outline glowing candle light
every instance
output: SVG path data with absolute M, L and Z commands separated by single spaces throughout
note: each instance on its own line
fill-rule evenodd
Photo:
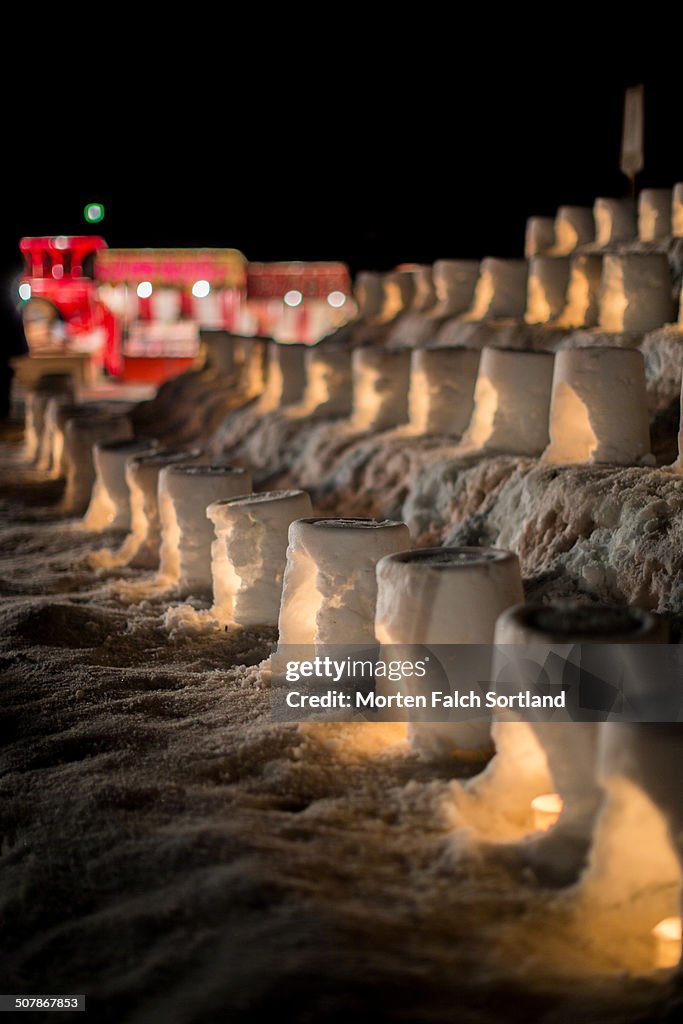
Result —
M 286 344 L 270 342 L 268 352 L 268 366 L 266 386 L 259 401 L 259 409 L 264 412 L 294 403 L 302 398 L 306 384 L 305 360 L 306 346 L 301 344 Z
M 527 219 L 525 235 L 525 257 L 528 259 L 546 252 L 553 247 L 555 240 L 555 223 L 554 218 L 534 216 Z
M 373 643 L 375 606 L 377 598 L 376 564 L 383 556 L 407 549 L 411 542 L 407 526 L 403 522 L 365 518 L 312 517 L 295 520 L 289 527 L 289 537 L 279 618 L 279 644 L 300 644 Z
M 125 468 L 125 480 L 129 491 L 130 513 L 130 530 L 119 550 L 99 549 L 90 556 L 91 564 L 99 566 L 131 565 L 137 568 L 151 569 L 158 567 L 161 536 L 161 527 L 158 503 L 158 482 L 161 471 L 164 467 L 176 463 L 193 461 L 200 457 L 200 450 L 191 448 L 183 450 L 161 450 L 150 453 L 133 453 L 127 458 Z
M 637 349 L 597 347 L 560 350 L 556 355 L 553 373 L 553 386 L 549 422 L 550 443 L 543 454 L 544 461 L 559 464 L 584 462 L 629 465 L 637 464 L 650 453 L 650 442 L 644 358 Z M 624 416 L 624 409 L 629 409 L 629 416 Z
M 636 210 L 635 202 L 631 199 L 620 199 L 597 197 L 593 209 L 595 224 L 595 240 L 598 246 L 605 246 L 634 239 L 637 233 Z
M 383 275 L 384 299 L 380 317 L 381 321 L 387 323 L 409 308 L 415 293 L 414 275 L 409 271 L 394 270 Z
M 212 594 L 211 547 L 214 538 L 213 523 L 206 517 L 206 507 L 216 501 L 251 493 L 251 476 L 244 468 L 218 465 L 173 463 L 161 468 L 158 481 L 158 504 L 161 527 L 160 562 L 160 576 L 181 588 L 184 593 L 199 596 Z
M 28 393 L 25 405 L 25 427 L 24 454 L 27 461 L 32 462 L 38 459 L 45 439 L 47 409 L 50 399 L 58 395 L 65 401 L 73 401 L 74 393 L 73 378 L 68 374 L 49 374 L 42 377 L 32 391 Z
M 578 246 L 594 241 L 595 229 L 593 211 L 589 208 L 573 206 L 563 206 L 558 209 L 555 220 L 555 236 L 556 242 L 552 252 L 557 255 L 566 255 L 573 252 Z
M 417 644 L 492 644 L 496 618 L 502 611 L 524 599 L 518 557 L 512 552 L 489 548 L 459 547 L 439 547 L 400 552 L 386 556 L 377 565 L 377 598 L 375 608 L 375 635 L 378 642 L 386 647 L 385 660 L 397 657 L 391 650 L 392 645 Z M 456 722 L 411 722 L 408 729 L 409 743 L 425 757 L 465 757 L 476 760 L 490 753 L 490 726 L 488 722 L 472 720 Z M 440 687 L 438 674 L 434 677 L 436 690 Z
M 525 321 L 530 324 L 545 323 L 560 315 L 564 307 L 570 276 L 570 262 L 567 257 L 547 256 L 535 256 L 530 260 Z
M 492 728 L 497 753 L 483 773 L 466 785 L 470 794 L 474 794 L 489 811 L 498 811 L 524 828 L 533 820 L 534 797 L 544 804 L 549 793 L 561 799 L 563 835 L 571 834 L 571 842 L 563 854 L 562 874 L 567 879 L 584 869 L 584 855 L 591 841 L 596 816 L 603 800 L 602 790 L 596 779 L 598 724 L 590 722 L 530 722 L 507 709 L 503 715 L 495 713 Z M 531 603 L 510 607 L 500 615 L 495 624 L 494 679 L 507 664 L 508 650 L 525 647 L 536 650 L 536 656 L 545 662 L 552 651 L 559 667 L 575 645 L 586 645 L 584 665 L 592 650 L 598 658 L 601 645 L 610 645 L 621 651 L 622 645 L 667 643 L 668 634 L 662 620 L 638 608 L 607 605 L 575 606 L 560 601 L 556 606 Z M 556 836 L 544 855 L 538 836 L 534 850 L 535 864 L 553 873 L 559 871 Z M 560 684 L 562 672 L 561 668 L 548 674 L 547 681 Z M 606 862 L 605 869 L 614 873 L 614 866 Z M 568 852 L 571 844 L 578 855 Z
M 131 422 L 126 416 L 100 412 L 86 416 L 69 419 L 64 434 L 64 440 L 66 456 L 66 484 L 62 504 L 63 511 L 72 514 L 82 515 L 87 510 L 96 476 L 93 447 L 96 442 L 132 439 L 133 433 Z
M 429 313 L 434 319 L 454 317 L 466 312 L 472 302 L 480 268 L 479 261 L 473 260 L 440 260 L 434 263 L 432 275 L 438 302 Z
M 462 436 L 469 422 L 474 406 L 474 393 L 480 357 L 480 351 L 457 347 L 416 348 L 412 353 L 409 398 L 410 426 L 415 433 L 439 433 Z
M 671 234 L 672 214 L 672 189 L 645 189 L 639 193 L 638 202 L 638 233 L 641 241 L 649 242 L 664 238 Z
M 683 236 L 683 183 L 677 183 L 674 187 L 672 197 L 672 222 L 671 231 L 674 237 L 679 237 Z
M 262 393 L 266 384 L 267 370 L 268 345 L 267 340 L 253 337 L 239 340 L 234 345 L 234 358 L 238 371 L 238 385 L 241 391 L 250 396 L 254 396 Z
M 520 260 L 485 258 L 481 264 L 479 278 L 475 289 L 472 304 L 465 318 L 471 322 L 485 319 L 510 318 L 521 320 L 524 316 L 526 300 L 528 266 L 526 260 Z
M 76 416 L 88 414 L 88 410 L 92 411 L 92 406 L 79 405 L 63 395 L 52 396 L 47 404 L 45 420 L 45 444 L 50 446 L 50 463 L 52 476 L 56 478 L 66 477 L 68 462 L 65 444 L 65 434 L 67 422 Z
M 663 253 L 613 253 L 605 256 L 603 262 L 600 300 L 599 327 L 608 332 L 634 331 L 641 332 L 654 330 L 674 320 L 675 314 L 672 296 L 672 279 L 667 256 Z
M 539 455 L 549 442 L 548 423 L 553 372 L 553 357 L 548 353 L 496 349 L 487 347 L 482 350 L 475 390 L 475 403 L 471 419 L 462 441 L 463 447 L 469 450 L 494 451 L 528 455 Z
M 557 327 L 596 327 L 598 323 L 602 267 L 602 255 L 594 253 L 588 254 L 576 254 L 571 259 L 570 271 L 564 308 L 555 322 Z
M 358 310 L 358 320 L 368 320 L 380 314 L 384 295 L 382 275 L 378 272 L 362 271 L 357 274 L 354 283 L 354 297 Z
M 218 376 L 231 376 L 235 371 L 236 364 L 235 345 L 235 339 L 228 331 L 217 329 L 200 329 L 201 348 L 204 358 L 206 370 Z
M 36 466 L 40 470 L 45 471 L 54 476 L 58 476 L 60 467 L 55 465 L 53 458 L 53 451 L 55 440 L 55 414 L 57 409 L 69 405 L 75 409 L 73 389 L 70 393 L 65 391 L 50 395 L 47 400 L 44 411 L 42 435 L 39 442 Z
M 547 793 L 535 797 L 531 802 L 531 806 L 533 814 L 533 822 L 535 831 L 547 831 L 555 825 L 561 815 L 563 808 L 563 802 L 558 793 Z
M 672 916 L 661 920 L 652 930 L 652 934 L 656 941 L 655 960 L 656 968 L 667 968 L 676 967 L 679 963 L 681 955 L 682 923 L 680 917 Z
M 312 515 L 312 507 L 308 493 L 296 490 L 266 492 L 219 500 L 209 505 L 206 514 L 213 524 L 216 538 L 211 546 L 211 567 L 214 601 L 212 612 L 221 625 L 234 623 L 241 626 L 264 625 L 277 626 L 287 551 L 289 526 L 294 520 Z
M 130 457 L 143 453 L 150 453 L 158 447 L 157 443 L 148 439 L 125 440 L 96 442 L 93 448 L 93 457 L 96 474 L 96 479 L 92 491 L 90 504 L 84 516 L 84 526 L 91 530 L 116 529 L 129 531 L 131 524 L 130 499 L 130 491 L 126 476 L 126 463 Z
M 307 412 L 331 416 L 345 416 L 351 412 L 353 391 L 351 364 L 351 352 L 345 349 L 333 349 L 328 346 L 310 348 L 305 354 L 306 383 L 303 404 Z
M 355 350 L 352 356 L 353 388 L 353 429 L 379 431 L 389 429 L 407 421 L 409 416 L 408 399 L 411 353 L 406 350 L 385 350 L 366 347 Z

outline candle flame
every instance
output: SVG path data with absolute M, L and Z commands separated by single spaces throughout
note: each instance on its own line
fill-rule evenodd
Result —
M 547 831 L 558 821 L 563 809 L 563 803 L 562 799 L 558 793 L 546 793 L 535 797 L 531 802 L 531 807 L 533 814 L 534 825 L 537 831 Z
M 656 968 L 668 969 L 677 967 L 680 961 L 681 955 L 682 921 L 680 917 L 674 916 L 661 920 L 652 930 L 652 935 L 656 941 L 655 964 Z
M 658 939 L 671 942 L 681 942 L 683 931 L 681 917 L 673 916 L 661 920 L 652 930 L 653 936 Z

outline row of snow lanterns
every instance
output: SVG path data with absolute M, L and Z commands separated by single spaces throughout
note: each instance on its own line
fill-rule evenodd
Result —
M 284 402 L 298 402 L 301 419 L 323 410 L 333 415 L 350 415 L 350 426 L 359 432 L 386 430 L 403 424 L 404 433 L 418 435 L 433 433 L 462 437 L 457 449 L 463 453 L 492 452 L 541 457 L 552 463 L 581 462 L 631 464 L 651 462 L 643 357 L 636 349 L 594 348 L 561 349 L 556 355 L 486 348 L 480 353 L 466 348 L 396 351 L 365 348 L 349 352 L 271 344 L 269 378 L 259 400 L 264 413 Z M 70 486 L 82 478 L 87 488 L 93 483 L 76 451 L 78 431 L 74 425 L 64 452 L 64 417 L 78 412 L 48 388 L 36 390 L 29 398 L 26 438 L 27 458 L 40 460 L 58 472 L 67 454 L 66 475 Z M 623 418 L 623 408 L 628 407 L 632 415 Z
M 650 243 L 670 237 L 683 237 L 683 183 L 678 183 L 671 189 L 644 189 L 639 193 L 638 200 L 598 197 L 592 207 L 561 206 L 554 218 L 534 216 L 527 221 L 525 246 L 527 257 L 548 251 L 557 255 L 567 255 L 578 247 L 593 243 L 599 247 L 636 241 Z
M 356 291 L 368 342 L 373 344 L 382 328 L 381 344 L 391 348 L 435 345 L 439 347 L 476 345 L 477 327 L 483 322 L 499 327 L 501 339 L 509 329 L 522 347 L 543 347 L 552 330 L 564 333 L 581 330 L 597 332 L 596 343 L 610 344 L 604 335 L 645 333 L 673 323 L 676 314 L 669 261 L 659 242 L 655 247 L 628 243 L 604 247 L 587 243 L 562 254 L 540 248 L 530 254 L 528 260 L 489 258 L 482 260 L 438 260 L 433 266 L 379 274 L 365 271 L 357 276 Z M 590 344 L 589 333 L 581 341 Z
M 163 452 L 150 447 L 147 441 L 130 441 L 130 426 L 123 418 L 104 415 L 100 418 L 69 421 L 66 427 L 67 445 L 72 462 L 82 467 L 97 436 L 118 434 L 118 440 L 96 442 L 94 452 L 98 480 L 85 524 L 102 527 L 113 524 L 125 528 L 132 515 L 132 529 L 118 553 L 105 555 L 100 564 L 159 565 L 158 581 L 180 593 L 204 596 L 213 592 L 215 621 L 223 625 L 279 624 L 281 643 L 329 643 L 369 641 L 376 636 L 382 642 L 491 642 L 499 612 L 523 599 L 517 558 L 509 553 L 439 549 L 406 553 L 410 540 L 404 523 L 311 518 L 310 498 L 302 491 L 248 494 L 252 484 L 248 472 L 230 467 L 188 464 L 200 452 Z M 442 598 L 434 602 L 423 632 L 417 635 L 413 591 L 415 575 L 430 579 L 428 589 Z M 536 792 L 530 805 L 537 825 L 547 827 L 562 810 L 562 793 Z M 339 631 L 345 617 L 338 601 L 339 581 L 360 563 L 364 572 L 354 575 L 353 608 L 348 611 L 349 632 Z M 421 749 L 445 742 L 440 728 L 415 726 L 413 740 Z M 482 607 L 472 607 L 470 579 L 474 571 L 489 586 Z M 77 489 L 79 473 L 71 474 L 70 501 L 82 501 L 90 487 Z M 108 504 L 110 512 L 97 522 L 97 511 Z M 453 622 L 461 623 L 462 635 L 453 638 Z M 377 625 L 362 636 L 358 628 L 373 622 Z M 253 544 L 255 533 L 268 544 Z M 243 543 L 248 533 L 253 543 Z
M 355 429 L 381 430 L 404 424 L 412 433 L 443 433 L 462 437 L 461 450 L 494 451 L 533 456 L 543 453 L 548 462 L 585 461 L 626 464 L 650 461 L 643 359 L 638 350 L 596 347 L 562 349 L 556 354 L 487 348 L 481 352 L 460 348 L 401 350 L 358 349 L 351 354 L 347 351 L 271 344 L 270 377 L 278 370 L 279 388 L 273 394 L 269 380 L 262 402 L 268 397 L 271 409 L 281 403 L 301 401 L 303 412 L 315 413 L 321 406 L 334 415 L 350 415 Z M 47 388 L 30 396 L 27 430 L 27 455 L 32 460 L 38 451 L 37 433 L 46 425 L 46 433 L 54 432 L 59 400 Z M 263 346 L 255 340 L 249 344 L 257 355 Z M 627 420 L 620 415 L 626 405 L 632 412 Z
M 129 481 L 131 494 L 135 495 L 136 466 L 153 468 L 149 482 L 138 489 L 138 505 L 152 519 L 151 505 L 156 505 L 162 551 L 160 577 L 181 592 L 193 593 L 213 587 L 214 611 L 219 622 L 248 625 L 251 614 L 262 623 L 267 602 L 254 599 L 257 584 L 264 588 L 258 565 L 237 564 L 232 560 L 245 557 L 243 542 L 229 554 L 229 537 L 241 534 L 234 517 L 251 531 L 259 521 L 282 555 L 280 561 L 269 557 L 268 564 L 286 566 L 264 585 L 271 595 L 270 615 L 277 606 L 281 642 L 343 642 L 350 637 L 333 632 L 339 625 L 338 595 L 333 593 L 334 615 L 317 587 L 322 565 L 338 549 L 344 551 L 344 562 L 330 577 L 338 585 L 340 573 L 348 570 L 358 536 L 366 567 L 370 538 L 379 537 L 378 557 L 370 559 L 372 573 L 367 578 L 371 593 L 360 621 L 372 622 L 376 596 L 377 637 L 386 626 L 379 610 L 398 602 L 401 589 L 396 583 L 402 572 L 421 572 L 438 567 L 433 585 L 444 579 L 444 567 L 467 568 L 490 575 L 494 566 L 506 566 L 509 590 L 521 595 L 518 563 L 510 553 L 449 551 L 404 552 L 409 540 L 405 524 L 368 521 L 310 518 L 308 497 L 302 491 L 244 495 L 251 485 L 248 475 L 228 467 L 182 467 L 189 453 L 175 453 L 168 467 L 164 453 L 138 451 L 130 460 L 125 441 L 120 446 L 103 444 L 97 450 L 103 466 L 106 452 L 122 454 L 124 481 Z M 588 442 L 583 438 L 581 451 L 567 452 L 554 436 L 548 456 L 553 461 L 638 462 L 647 452 L 642 356 L 631 350 L 597 349 L 566 349 L 555 360 L 556 387 L 552 388 L 558 432 L 571 447 L 577 431 L 577 415 L 581 436 L 590 428 Z M 522 454 L 539 454 L 538 411 L 529 407 L 529 373 L 535 365 L 544 386 L 546 414 L 549 402 L 552 355 L 485 350 L 477 373 L 473 374 L 474 412 L 468 438 L 471 451 L 494 450 L 511 427 L 494 431 L 497 412 L 507 413 L 510 426 L 518 426 Z M 354 420 L 369 430 L 394 425 L 381 411 L 387 400 L 379 401 L 379 415 L 367 416 L 368 394 L 376 404 L 378 375 L 396 381 L 396 367 L 402 367 L 402 387 L 411 364 L 430 359 L 430 352 L 401 353 L 359 350 L 354 354 L 355 386 L 353 390 Z M 613 410 L 623 408 L 623 395 L 617 404 L 607 388 L 596 398 L 594 380 L 610 384 L 616 366 L 626 384 L 626 401 L 636 396 L 636 404 L 643 412 L 633 436 L 625 440 Z M 538 792 L 526 806 L 532 810 L 538 827 L 553 825 L 566 811 L 561 792 Z M 671 949 L 679 950 L 680 920 L 667 917 L 656 926 L 660 964 Z M 450 590 L 443 614 L 448 626 L 447 644 L 453 642 L 454 595 Z M 433 743 L 433 729 L 415 727 L 416 744 Z M 467 350 L 434 350 L 434 357 L 461 359 Z M 293 621 L 297 630 L 314 624 L 314 639 L 301 639 L 303 633 L 287 633 Z M 414 636 L 414 609 L 411 605 L 410 637 L 406 642 L 440 642 Z M 643 628 L 643 642 L 656 634 L 661 624 L 654 622 Z M 381 579 L 384 565 L 390 566 L 384 600 Z M 353 643 L 358 641 L 356 608 L 349 617 L 354 623 Z M 334 627 L 329 637 L 319 632 L 326 622 Z M 489 619 L 496 602 L 488 603 L 489 629 L 499 627 Z M 493 590 L 498 597 L 506 591 L 498 579 Z M 479 608 L 471 621 L 473 628 L 483 619 Z M 159 560 L 153 544 L 148 547 L 148 558 Z M 275 541 L 274 519 L 280 523 L 279 541 Z M 302 614 L 310 601 L 316 616 Z M 270 530 L 258 512 L 270 514 Z M 581 388 L 582 371 L 592 386 Z M 281 527 L 288 526 L 289 551 Z M 471 631 L 464 642 L 478 642 Z M 130 536 L 122 548 L 131 549 Z M 209 521 L 203 516 L 205 499 Z M 378 394 L 388 394 L 384 384 Z M 205 491 L 197 486 L 206 480 Z
M 357 523 L 346 521 L 305 519 L 302 514 L 307 511 L 307 495 L 295 491 L 222 499 L 208 506 L 207 512 L 214 525 L 217 539 L 213 544 L 214 556 L 212 565 L 217 566 L 214 570 L 214 609 L 230 609 L 227 616 L 234 622 L 239 622 L 241 616 L 248 620 L 250 613 L 236 609 L 250 606 L 248 596 L 243 595 L 241 602 L 236 600 L 236 594 L 225 582 L 225 574 L 219 570 L 230 562 L 230 550 L 229 537 L 240 532 L 233 519 L 246 511 L 248 528 L 252 530 L 254 523 L 253 512 L 265 502 L 266 507 L 276 505 L 281 514 L 279 518 L 281 524 L 296 516 L 292 531 L 301 533 L 327 526 L 333 529 L 382 528 L 400 528 L 401 524 Z M 678 961 L 680 953 L 680 917 L 673 916 L 660 921 L 653 930 L 658 944 L 657 960 L 660 966 L 667 966 Z M 559 793 L 543 793 L 534 797 L 531 802 L 535 827 L 540 830 L 547 830 L 557 823 L 563 811 L 563 800 Z M 287 598 L 287 586 L 280 613 L 280 625 L 286 636 L 287 608 L 293 601 L 295 608 L 301 604 L 297 594 L 300 584 L 293 586 L 294 593 Z M 290 535 L 290 549 L 292 553 L 287 559 L 290 580 L 296 573 L 292 567 L 295 557 L 296 545 Z M 295 307 L 301 300 L 301 294 L 295 291 L 287 292 L 284 302 Z M 450 552 L 439 549 L 438 560 L 448 559 Z M 575 416 L 576 410 L 570 406 L 564 415 Z M 271 593 L 270 613 L 279 602 L 272 599 Z M 244 545 L 237 544 L 232 551 L 243 551 Z M 418 553 L 418 559 L 430 557 L 429 553 Z M 561 462 L 568 453 L 557 451 Z M 475 561 L 481 559 L 484 553 L 478 552 L 474 557 Z M 455 552 L 458 563 L 465 553 Z M 277 533 L 271 521 L 271 538 Z M 232 567 L 232 580 L 238 578 Z M 282 529 L 279 542 L 282 548 Z M 641 238 L 645 239 L 645 234 L 641 230 Z M 637 432 L 642 437 L 640 426 Z M 393 558 L 389 554 L 387 563 Z M 336 304 L 329 298 L 330 305 Z M 649 237 L 656 237 L 654 231 Z M 310 579 L 307 585 L 310 591 Z
M 490 549 L 435 548 L 411 551 L 408 528 L 401 522 L 312 516 L 309 495 L 297 490 L 246 494 L 251 482 L 246 469 L 185 463 L 186 453 L 151 453 L 134 455 L 126 470 L 133 494 L 141 485 L 140 471 L 153 471 L 143 488 L 145 504 L 153 498 L 156 475 L 160 525 L 160 581 L 174 585 L 176 593 L 205 597 L 210 572 L 213 586 L 213 614 L 220 625 L 251 627 L 278 624 L 279 642 L 286 647 L 354 643 L 398 644 L 576 642 L 650 643 L 668 640 L 663 622 L 637 609 L 592 609 L 588 624 L 579 612 L 572 631 L 567 612 L 554 619 L 546 607 L 524 605 L 520 566 L 514 554 Z M 511 791 L 518 790 L 519 814 L 529 807 L 536 831 L 564 827 L 582 858 L 598 819 L 599 786 L 593 775 L 597 770 L 612 805 L 619 807 L 623 749 L 611 763 L 608 755 L 587 772 L 586 758 L 599 739 L 599 725 L 544 726 L 503 720 L 493 725 L 498 753 L 489 767 L 474 781 L 471 790 L 510 808 Z M 455 753 L 485 758 L 489 752 L 488 728 L 462 724 L 410 726 L 412 744 L 425 756 Z M 656 925 L 658 966 L 668 966 L 674 948 L 671 935 L 676 923 L 668 918 Z M 542 845 L 531 846 L 533 861 L 552 871 L 558 843 L 555 835 L 545 866 Z M 592 874 L 600 879 L 609 869 L 609 841 L 605 850 L 598 849 Z M 657 886 L 673 888 L 677 879 L 658 867 Z M 582 747 L 574 772 L 566 767 L 576 753 L 576 729 L 582 729 Z M 575 881 L 580 863 L 569 863 L 567 880 Z M 102 445 L 97 454 L 120 451 L 118 446 Z M 560 792 L 547 792 L 548 781 L 560 783 Z M 414 595 L 429 592 L 430 599 L 424 606 Z M 339 600 L 351 579 L 354 585 L 347 598 Z M 590 876 L 586 891 L 595 898 Z M 519 763 L 523 763 L 525 778 L 520 778 Z

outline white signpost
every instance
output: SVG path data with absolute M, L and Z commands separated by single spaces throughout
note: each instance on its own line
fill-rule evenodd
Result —
M 631 195 L 635 196 L 635 177 L 644 168 L 644 88 L 642 84 L 625 89 L 623 129 L 620 168 L 629 180 Z

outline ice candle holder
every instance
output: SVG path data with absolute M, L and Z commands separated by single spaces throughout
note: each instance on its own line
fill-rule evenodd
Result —
M 207 507 L 216 500 L 247 494 L 251 491 L 251 478 L 247 469 L 221 465 L 173 463 L 162 468 L 159 475 L 158 494 L 161 529 L 160 562 L 159 575 L 184 593 L 199 597 L 208 596 L 212 593 L 211 547 L 214 536 L 213 526 L 206 514 Z
M 211 550 L 211 569 L 213 585 L 213 615 L 221 625 L 233 624 L 244 627 L 259 625 L 276 626 L 278 621 L 287 551 L 289 526 L 294 520 L 312 516 L 312 506 L 308 494 L 300 490 L 279 490 L 221 499 L 210 504 L 205 513 L 213 524 L 215 535 Z

